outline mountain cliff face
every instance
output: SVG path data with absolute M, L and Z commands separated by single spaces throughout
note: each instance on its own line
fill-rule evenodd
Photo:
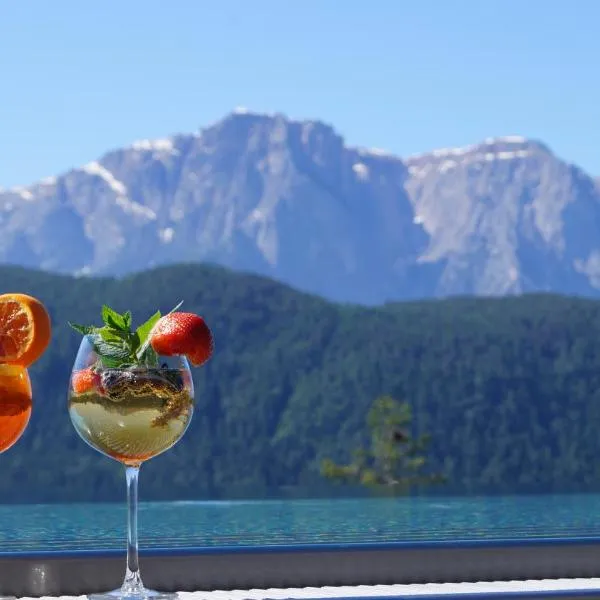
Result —
M 28 186 L 0 191 L 0 261 L 74 274 L 120 274 L 172 262 L 213 262 L 239 270 L 259 273 L 335 300 L 374 303 L 395 299 L 462 294 L 498 295 L 540 290 L 596 295 L 600 290 L 600 185 L 576 167 L 560 160 L 541 143 L 514 137 L 491 139 L 470 147 L 441 150 L 403 160 L 380 151 L 350 148 L 331 127 L 316 121 L 294 122 L 280 115 L 270 116 L 238 111 L 198 133 L 137 142 L 72 171 Z
M 418 260 L 420 264 L 434 264 L 442 268 L 433 293 L 505 294 L 536 290 L 551 290 L 569 293 L 592 293 L 597 289 L 600 263 L 600 197 L 592 179 L 575 167 L 559 160 L 542 144 L 515 137 L 487 140 L 482 144 L 466 148 L 443 150 L 406 160 L 410 176 L 405 187 L 411 199 L 418 222 L 422 223 L 430 242 Z

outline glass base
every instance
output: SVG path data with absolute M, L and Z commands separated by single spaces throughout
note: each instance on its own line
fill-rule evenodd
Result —
M 153 590 L 149 590 L 144 588 L 138 589 L 126 589 L 121 588 L 105 593 L 90 594 L 86 597 L 90 600 L 178 600 L 178 593 L 161 592 Z

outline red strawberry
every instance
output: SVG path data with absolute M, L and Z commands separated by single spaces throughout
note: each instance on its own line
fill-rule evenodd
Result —
M 88 368 L 74 373 L 72 379 L 72 386 L 75 393 L 80 394 L 93 390 L 95 388 L 100 386 L 100 378 L 97 373 Z
M 150 344 L 154 351 L 163 356 L 185 355 L 193 366 L 201 366 L 212 356 L 214 346 L 212 334 L 202 317 L 191 313 L 175 312 L 164 316 L 157 322 L 150 334 Z

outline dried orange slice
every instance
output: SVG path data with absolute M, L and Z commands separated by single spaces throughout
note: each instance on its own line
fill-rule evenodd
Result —
M 40 358 L 50 342 L 51 332 L 51 325 L 48 313 L 43 304 L 35 298 L 24 294 L 11 293 L 0 295 L 0 363 L 19 365 L 27 367 Z

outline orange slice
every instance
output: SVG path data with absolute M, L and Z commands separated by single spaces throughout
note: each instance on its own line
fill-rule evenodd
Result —
M 16 293 L 0 294 L 0 363 L 5 363 L 27 367 L 40 358 L 50 342 L 51 332 L 51 324 L 47 310 L 39 300 L 28 295 Z

